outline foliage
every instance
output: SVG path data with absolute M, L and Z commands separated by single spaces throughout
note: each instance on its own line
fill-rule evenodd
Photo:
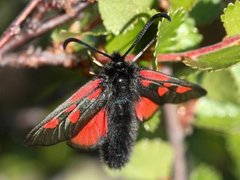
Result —
M 38 107 L 53 107 L 60 102 L 59 99 L 64 96 L 70 95 L 70 90 L 76 88 L 89 78 L 84 75 L 85 69 L 64 70 L 60 68 L 44 68 L 37 70 L 17 70 L 15 77 L 20 78 L 21 86 L 25 91 L 25 95 L 19 87 L 17 96 L 10 97 L 1 95 L 1 106 L 8 110 L 1 110 L 4 123 L 0 130 L 1 139 L 0 152 L 2 157 L 0 161 L 0 179 L 6 177 L 10 179 L 16 179 L 21 176 L 25 179 L 32 179 L 57 178 L 63 176 L 71 178 L 82 177 L 82 179 L 105 179 L 109 177 L 120 177 L 124 179 L 169 179 L 172 174 L 173 150 L 170 144 L 166 139 L 165 125 L 160 110 L 150 120 L 143 125 L 140 136 L 134 148 L 130 162 L 125 168 L 118 172 L 113 172 L 105 168 L 105 174 L 99 166 L 98 153 L 94 150 L 89 153 L 83 150 L 79 153 L 69 148 L 64 144 L 57 145 L 52 147 L 31 149 L 23 146 L 24 134 L 19 138 L 16 134 L 23 130 L 12 114 L 17 115 L 16 108 L 19 112 L 19 107 L 30 107 L 38 103 Z M 177 73 L 181 72 L 182 77 L 190 78 L 208 90 L 208 95 L 196 102 L 195 112 L 193 124 L 193 131 L 186 140 L 187 156 L 187 161 L 189 165 L 190 180 L 207 179 L 221 180 L 226 179 L 240 179 L 240 158 L 239 154 L 240 142 L 240 50 L 239 40 L 234 43 L 189 59 L 185 59 L 184 63 L 159 63 L 160 71 L 162 66 L 170 64 Z M 169 11 L 172 21 L 163 20 L 156 25 L 157 33 L 157 42 L 152 52 L 156 56 L 163 53 L 173 53 L 187 51 L 218 42 L 226 36 L 221 34 L 225 29 L 227 37 L 240 36 L 240 27 L 239 23 L 240 11 L 240 4 L 239 0 L 228 5 L 219 0 L 170 0 L 172 6 Z M 82 19 L 78 19 L 61 27 L 54 29 L 50 36 L 44 38 L 45 43 L 60 44 L 66 37 L 73 36 L 80 37 L 85 41 L 97 47 L 104 44 L 105 50 L 110 53 L 116 51 L 125 52 L 134 40 L 147 20 L 158 11 L 158 5 L 152 0 L 114 0 L 110 2 L 106 0 L 99 0 L 98 4 L 93 4 L 85 10 L 83 15 L 87 15 Z M 6 13 L 6 21 L 13 18 L 7 1 L 1 1 L 0 14 Z M 101 23 L 86 32 L 84 28 L 99 17 L 103 19 Z M 149 36 L 143 39 L 143 44 L 156 34 L 154 30 L 150 29 Z M 71 44 L 75 53 L 82 52 L 82 47 Z M 140 62 L 149 68 L 153 62 L 149 60 Z M 140 44 L 132 52 L 138 52 L 143 48 Z M 4 29 L 6 22 L 1 21 L 0 30 Z M 14 86 L 5 91 L 11 95 L 11 90 L 19 86 Z M 214 27 L 216 22 L 221 25 L 221 29 Z M 6 82 L 14 82 L 9 75 Z M 44 114 L 51 110 L 44 109 Z M 206 70 L 220 70 L 211 72 Z M 26 87 L 32 88 L 30 92 Z M 9 86 L 5 82 L 3 86 Z M 217 33 L 218 37 L 212 36 Z M 185 64 L 191 66 L 186 68 Z M 104 43 L 100 42 L 104 38 Z
M 181 9 L 174 10 L 169 12 L 169 14 L 172 19 L 171 23 L 164 19 L 160 24 L 159 22 L 158 33 L 158 41 L 156 45 L 155 54 L 157 54 L 165 52 L 175 52 L 185 50 L 189 48 L 192 48 L 199 44 L 201 40 L 201 36 L 198 32 L 194 24 L 194 20 L 189 17 L 188 18 L 187 12 L 180 8 Z
M 222 179 L 220 175 L 216 171 L 214 168 L 210 167 L 207 165 L 200 164 L 197 168 L 193 170 L 190 176 L 190 180 L 204 180 L 202 179 L 207 180 L 220 180 Z
M 239 19 L 240 3 L 239 1 L 236 1 L 235 4 L 231 3 L 224 9 L 224 13 L 221 17 L 223 24 L 228 36 L 231 36 L 239 34 L 240 28 Z
M 166 177 L 170 174 L 171 170 L 171 166 L 173 162 L 173 154 L 171 146 L 167 143 L 159 139 L 150 140 L 146 139 L 141 139 L 135 146 L 130 161 L 123 170 L 119 171 L 120 172 L 113 171 L 108 169 L 108 172 L 114 177 L 122 176 L 127 178 L 128 179 L 143 179 L 147 177 L 147 178 L 152 179 L 159 179 Z M 163 157 L 157 156 L 160 154 L 164 154 L 164 156 Z M 146 156 L 147 154 L 151 154 L 150 156 Z M 138 158 L 141 157 L 143 158 Z

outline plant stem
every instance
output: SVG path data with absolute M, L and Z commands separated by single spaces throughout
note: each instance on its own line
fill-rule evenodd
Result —
M 21 14 L 17 17 L 15 21 L 12 22 L 12 23 L 3 34 L 1 38 L 0 39 L 0 48 L 2 48 L 6 43 L 9 40 L 14 36 L 21 32 L 20 27 L 21 23 L 26 20 L 26 19 L 31 13 L 38 5 L 42 0 L 32 0 L 26 7 Z
M 174 180 L 187 180 L 187 169 L 185 156 L 184 143 L 184 133 L 180 123 L 178 120 L 177 116 L 176 111 L 177 110 L 176 105 L 168 104 L 166 105 L 164 105 L 163 108 L 166 124 L 168 136 L 171 143 L 173 147 L 174 153 L 174 170 L 173 172 Z
M 185 59 L 190 59 L 194 61 L 197 57 L 205 55 L 218 50 L 232 46 L 236 44 L 239 44 L 240 38 L 240 36 L 235 36 L 231 37 L 225 38 L 220 42 L 209 46 L 207 46 L 197 49 L 189 51 L 177 53 L 173 53 L 161 54 L 157 55 L 157 60 L 160 62 L 179 61 L 183 61 Z
M 85 3 L 80 3 L 73 8 L 74 14 L 74 16 L 72 16 L 67 14 L 59 15 L 47 21 L 40 25 L 39 26 L 35 31 L 31 31 L 23 32 L 16 37 L 12 38 L 0 51 L 0 54 L 4 54 L 6 52 L 21 46 L 25 44 L 28 41 L 43 34 L 60 25 L 65 23 L 69 20 L 74 18 L 89 4 Z
M 172 145 L 174 153 L 173 175 L 173 179 L 176 180 L 187 180 L 187 168 L 185 156 L 184 141 L 185 136 L 183 127 L 182 127 L 177 115 L 177 105 L 171 104 L 167 104 L 163 106 L 163 109 L 164 117 L 166 124 L 167 134 L 170 142 Z M 162 67 L 162 71 L 167 74 L 172 74 L 172 70 L 168 67 L 164 67 L 163 69 Z

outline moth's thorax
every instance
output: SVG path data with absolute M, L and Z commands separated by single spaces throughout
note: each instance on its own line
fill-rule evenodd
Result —
M 108 65 L 104 67 L 103 72 L 104 76 L 108 79 L 108 82 L 112 82 L 114 84 L 124 84 L 131 79 L 134 74 L 134 73 L 136 70 L 136 66 L 129 62 L 126 62 L 124 58 L 118 53 L 113 53 L 112 56 L 113 57 L 111 61 Z

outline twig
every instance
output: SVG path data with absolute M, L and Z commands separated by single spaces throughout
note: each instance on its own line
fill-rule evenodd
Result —
M 168 136 L 171 143 L 173 147 L 175 157 L 174 158 L 174 180 L 187 180 L 187 170 L 185 157 L 184 142 L 184 133 L 180 123 L 177 118 L 176 110 L 177 111 L 176 105 L 168 104 L 163 106 L 163 109 L 166 123 Z
M 69 20 L 74 18 L 89 4 L 85 3 L 80 3 L 73 8 L 74 16 L 71 16 L 67 14 L 60 15 L 51 19 L 44 23 L 35 31 L 31 31 L 23 33 L 22 33 L 9 41 L 0 51 L 0 54 L 4 54 L 5 52 L 16 48 L 23 45 L 24 44 L 28 41 L 45 33 L 59 25 L 63 24 Z
M 55 52 L 50 50 L 48 51 L 43 51 L 39 49 L 36 50 L 32 48 L 30 48 L 26 51 L 25 51 L 18 53 L 9 54 L 4 56 L 4 58 L 0 62 L 0 66 L 22 67 L 26 67 L 35 68 L 46 65 L 61 66 L 68 68 L 76 65 L 76 58 L 74 55 L 65 53 L 64 51 L 55 51 Z
M 174 53 L 158 54 L 157 57 L 158 62 L 175 62 L 183 61 L 186 59 L 192 60 L 193 61 L 197 61 L 197 59 L 200 55 L 201 56 L 211 53 L 215 51 L 218 51 L 222 49 L 236 45 L 238 45 L 240 42 L 240 36 L 236 36 L 232 37 L 224 38 L 221 42 L 208 46 L 193 50 L 179 53 Z M 105 62 L 107 59 L 106 57 L 102 56 L 100 56 L 98 60 L 101 62 Z M 134 59 L 136 55 L 132 54 L 127 56 L 129 56 L 128 60 L 129 59 Z M 142 59 L 147 59 L 151 60 L 148 58 L 144 58 Z
M 240 36 L 234 36 L 232 37 L 226 38 L 221 41 L 221 42 L 208 46 L 204 47 L 194 50 L 178 53 L 161 54 L 157 55 L 157 60 L 160 62 L 179 61 L 183 61 L 185 59 L 190 59 L 194 60 L 198 57 L 216 51 L 235 45 L 239 44 L 240 40 Z
M 177 53 L 170 53 L 162 54 L 158 54 L 157 57 L 158 62 L 182 61 L 185 59 L 193 59 L 193 60 L 200 56 L 202 56 L 210 53 L 216 51 L 232 46 L 236 44 L 239 44 L 240 40 L 240 36 L 233 36 L 235 37 L 231 37 L 223 39 L 224 40 L 220 42 L 212 45 L 189 51 Z M 106 57 L 102 57 L 101 56 L 100 61 L 105 61 L 106 59 Z M 132 53 L 131 58 L 135 58 L 135 55 L 133 54 Z
M 164 117 L 165 119 L 168 137 L 173 148 L 174 152 L 174 164 L 173 179 L 176 180 L 187 180 L 187 168 L 185 156 L 184 141 L 185 136 L 183 126 L 182 128 L 181 123 L 178 119 L 177 112 L 177 106 L 172 104 L 167 104 L 163 106 Z M 168 74 L 172 74 L 172 70 L 166 67 L 162 69 L 163 72 Z
M 21 24 L 27 17 L 37 6 L 42 0 L 32 0 L 26 7 L 23 11 L 16 19 L 7 29 L 3 34 L 1 38 L 0 39 L 0 48 L 2 48 L 9 39 L 13 36 L 19 33 L 20 31 L 20 26 Z

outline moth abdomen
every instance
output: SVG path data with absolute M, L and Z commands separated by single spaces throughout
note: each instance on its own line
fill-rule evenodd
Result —
M 110 168 L 120 169 L 122 167 L 128 162 L 130 154 L 132 150 L 133 145 L 137 135 L 138 125 L 137 119 L 135 117 L 132 112 L 132 103 L 124 100 L 123 98 L 122 101 L 118 101 L 119 99 L 115 100 L 122 103 L 118 104 L 117 103 L 111 107 L 111 106 L 108 108 L 110 112 L 109 111 L 108 131 L 107 135 L 101 147 L 101 151 L 102 159 Z

